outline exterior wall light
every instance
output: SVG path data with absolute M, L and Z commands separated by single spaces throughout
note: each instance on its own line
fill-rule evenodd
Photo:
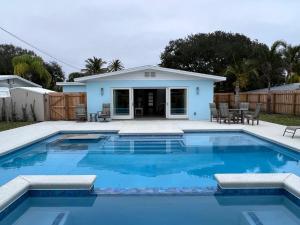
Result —
M 104 94 L 104 88 L 101 88 L 101 96 L 105 95 Z
M 196 93 L 198 96 L 200 91 L 199 87 L 196 87 Z

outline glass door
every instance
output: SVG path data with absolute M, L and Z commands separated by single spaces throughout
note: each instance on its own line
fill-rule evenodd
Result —
M 187 100 L 187 88 L 168 88 L 167 99 L 167 107 L 168 115 L 167 113 L 168 118 L 188 118 L 187 105 L 188 107 Z
M 121 89 L 113 89 L 112 92 L 113 103 L 112 106 L 112 117 L 115 119 L 130 119 L 134 118 L 132 116 L 133 109 L 132 108 L 133 102 L 132 89 L 130 88 L 123 88 Z

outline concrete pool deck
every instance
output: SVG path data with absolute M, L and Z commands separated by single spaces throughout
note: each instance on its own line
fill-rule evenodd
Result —
M 120 135 L 141 134 L 151 134 L 155 133 L 160 134 L 181 134 L 186 131 L 244 131 L 286 146 L 300 152 L 300 133 L 296 133 L 295 137 L 292 139 L 290 135 L 282 136 L 285 126 L 261 121 L 259 125 L 227 124 L 220 124 L 216 122 L 202 121 L 178 120 L 115 120 L 110 122 L 86 122 L 64 121 L 50 121 L 38 123 L 10 130 L 0 132 L 0 155 L 3 155 L 34 142 L 62 131 L 101 131 L 106 132 L 110 131 L 119 132 Z

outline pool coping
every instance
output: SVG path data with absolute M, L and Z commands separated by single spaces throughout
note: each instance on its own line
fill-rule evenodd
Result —
M 214 176 L 217 181 L 219 187 L 221 191 L 228 192 L 235 190 L 247 190 L 270 189 L 283 189 L 297 198 L 300 199 L 300 177 L 292 173 L 245 173 L 243 174 L 215 174 Z
M 163 132 L 145 132 L 139 133 L 127 132 L 129 133 L 124 132 L 120 133 L 120 130 L 90 130 L 86 129 L 80 130 L 71 129 L 69 130 L 65 129 L 57 130 L 27 142 L 28 143 L 21 144 L 15 147 L 8 149 L 4 151 L 0 152 L 0 157 L 11 153 L 20 149 L 31 145 L 38 142 L 59 134 L 70 133 L 95 133 L 99 132 L 104 133 L 115 133 L 121 136 L 127 136 L 150 135 L 182 135 L 185 133 L 208 132 L 243 132 L 262 139 L 279 145 L 287 148 L 296 152 L 300 152 L 300 147 L 298 148 L 292 145 L 287 144 L 282 142 L 257 133 L 243 128 L 200 128 L 202 129 L 196 128 L 198 129 L 182 129 L 182 132 L 176 132 L 172 133 L 168 132 L 167 133 Z
M 96 179 L 96 175 L 29 175 L 23 176 L 21 175 L 11 180 L 5 184 L 0 187 L 0 213 L 6 209 L 20 198 L 29 191 L 34 190 L 49 190 L 53 191 L 56 190 L 62 190 L 66 191 L 67 190 L 86 191 L 93 190 L 93 186 Z

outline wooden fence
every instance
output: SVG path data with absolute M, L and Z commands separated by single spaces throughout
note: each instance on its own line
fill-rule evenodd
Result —
M 86 106 L 86 94 L 84 93 L 52 93 L 48 95 L 49 109 L 50 114 L 49 117 L 50 120 L 74 120 L 76 119 L 75 114 L 75 107 L 79 104 L 85 104 Z
M 300 91 L 292 91 L 290 92 L 272 92 L 271 94 L 270 111 L 273 113 L 283 114 L 296 115 L 300 115 Z M 268 93 L 240 93 L 240 102 L 250 102 L 250 109 L 254 110 L 257 103 L 262 103 L 262 112 L 267 110 Z M 217 104 L 221 102 L 226 102 L 231 106 L 229 107 L 234 107 L 234 93 L 215 93 L 214 98 L 215 103 Z

